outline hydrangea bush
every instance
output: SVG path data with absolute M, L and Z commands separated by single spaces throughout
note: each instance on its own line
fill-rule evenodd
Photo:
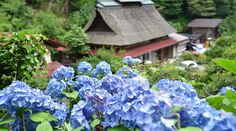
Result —
M 213 108 L 203 99 L 198 98 L 197 94 L 193 86 L 179 81 L 173 81 L 166 79 L 162 79 L 153 86 L 149 84 L 148 80 L 137 73 L 131 68 L 133 64 L 137 64 L 137 60 L 130 57 L 125 57 L 123 62 L 129 66 L 120 69 L 117 74 L 112 74 L 110 65 L 103 61 L 98 64 L 94 70 L 88 62 L 81 62 L 78 66 L 76 73 L 73 68 L 63 66 L 54 72 L 45 92 L 36 89 L 32 89 L 27 85 L 19 81 L 14 82 L 0 93 L 0 107 L 8 111 L 14 118 L 18 109 L 23 108 L 32 110 L 35 114 L 37 112 L 48 111 L 59 120 L 57 123 L 50 123 L 54 128 L 63 127 L 65 130 L 68 124 L 73 128 L 82 128 L 86 131 L 93 130 L 94 121 L 98 121 L 97 126 L 101 126 L 105 130 L 121 125 L 126 128 L 131 129 L 139 129 L 142 131 L 173 131 L 181 128 L 194 127 L 200 128 L 206 131 L 231 131 L 236 130 L 236 119 L 232 113 L 227 113 L 224 111 Z M 20 119 L 10 124 L 13 130 L 17 130 L 22 129 Z M 27 118 L 27 128 L 31 129 L 35 129 L 34 123 Z M 230 89 L 226 88 L 219 94 L 223 95 Z

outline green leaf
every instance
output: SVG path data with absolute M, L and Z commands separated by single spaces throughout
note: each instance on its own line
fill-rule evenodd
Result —
M 73 92 L 67 92 L 67 90 L 64 90 L 61 92 L 69 98 L 76 99 L 77 98 L 79 93 L 77 91 L 73 90 L 71 91 Z
M 172 110 L 173 113 L 176 113 L 180 111 L 181 107 L 179 106 L 175 106 Z
M 181 128 L 177 131 L 202 131 L 202 129 L 195 127 L 188 127 L 184 128 Z
M 81 127 L 74 129 L 71 130 L 73 131 L 81 131 L 85 128 L 82 126 Z
M 0 131 L 8 131 L 8 129 L 4 127 L 0 127 Z
M 217 109 L 221 109 L 222 108 L 222 104 L 225 97 L 226 96 L 210 96 L 206 98 L 206 101 L 213 107 Z
M 53 131 L 53 129 L 50 124 L 49 122 L 44 122 L 40 124 L 39 124 L 36 129 L 36 131 Z
M 223 99 L 223 104 L 227 106 L 230 106 L 231 104 L 231 102 L 226 98 Z
M 16 120 L 16 118 L 9 118 L 9 119 L 2 121 L 0 121 L 0 125 L 7 124 Z
M 220 58 L 216 59 L 214 59 L 214 62 L 218 65 L 227 70 L 235 74 L 236 74 L 236 60 L 231 60 Z
M 236 108 L 235 110 L 234 106 L 224 106 L 222 107 L 224 111 L 228 112 L 232 112 L 235 116 L 236 114 Z
M 129 129 L 121 125 L 111 128 L 108 128 L 107 131 L 129 131 Z
M 236 93 L 232 92 L 234 91 L 228 90 L 227 90 L 225 95 L 226 97 L 229 101 L 234 103 L 235 105 L 236 103 Z
M 152 90 L 160 92 L 160 89 L 155 86 L 152 86 L 151 88 Z
M 98 119 L 93 120 L 90 124 L 90 126 L 91 126 L 93 131 L 95 130 L 95 126 L 100 124 L 101 121 Z
M 58 121 L 57 118 L 56 118 L 49 113 L 45 112 L 41 112 L 34 114 L 30 115 L 30 119 L 35 122 L 47 122 L 54 121 Z
M 72 129 L 70 125 L 70 123 L 65 122 L 64 126 L 66 129 L 66 131 L 72 131 Z

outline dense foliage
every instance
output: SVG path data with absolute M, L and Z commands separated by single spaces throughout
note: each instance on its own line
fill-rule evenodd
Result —
M 24 33 L 13 33 L 11 34 L 3 34 L 3 35 L 0 39 L 0 69 L 0 77 L 1 83 L 0 87 L 2 88 L 10 84 L 12 80 L 26 80 L 31 79 L 37 69 L 39 69 L 44 63 L 44 56 L 46 53 L 46 47 L 45 47 L 43 42 L 46 38 L 42 35 L 38 34 L 33 34 L 29 35 Z
M 93 68 L 94 67 L 101 61 L 105 61 L 109 64 L 111 65 L 112 72 L 117 72 L 122 66 L 123 68 L 122 59 L 123 58 L 119 57 L 123 55 L 123 51 L 120 51 L 118 52 L 113 48 L 108 49 L 104 48 L 101 48 L 97 49 L 95 56 L 94 54 L 93 54 L 86 56 L 85 55 L 82 59 L 78 60 L 78 62 L 74 65 L 76 66 L 82 61 L 86 61 L 92 64 Z
M 63 43 L 66 43 L 71 49 L 67 53 L 72 55 L 76 55 L 77 53 L 77 55 L 81 53 L 86 53 L 88 51 L 89 47 L 87 44 L 87 37 L 85 33 L 81 27 L 75 25 L 73 26 L 72 26 L 70 31 L 69 31 L 64 35 L 62 39 L 63 39 Z
M 178 32 L 186 31 L 185 30 L 185 28 L 190 20 L 194 18 L 204 17 L 209 18 L 227 18 L 227 20 L 223 23 L 226 23 L 222 27 L 221 31 L 234 30 L 235 28 L 234 24 L 235 22 L 234 16 L 236 4 L 235 0 L 153 0 L 155 3 L 155 5 L 160 12 L 171 25 L 176 28 Z
M 88 46 L 84 45 L 86 37 L 82 29 L 91 17 L 92 16 L 95 3 L 95 0 L 46 0 L 2 0 L 0 3 L 0 32 L 15 32 L 22 31 L 30 33 L 28 34 L 35 33 L 40 33 L 54 39 L 57 39 L 66 44 L 71 45 L 80 44 L 76 46 L 81 48 L 73 48 L 76 52 L 81 53 L 88 50 Z M 70 41 L 72 38 L 73 40 L 76 34 L 78 39 Z

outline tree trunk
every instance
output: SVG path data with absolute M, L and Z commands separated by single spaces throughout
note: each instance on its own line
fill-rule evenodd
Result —
M 63 13 L 65 17 L 68 17 L 69 13 L 69 0 L 65 0 L 65 1 L 64 5 L 62 9 L 62 13 Z

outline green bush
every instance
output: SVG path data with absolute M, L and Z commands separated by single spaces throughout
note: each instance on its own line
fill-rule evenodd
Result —
M 65 32 L 62 25 L 62 19 L 53 13 L 49 10 L 47 11 L 39 11 L 39 13 L 37 13 L 33 20 L 34 20 L 34 24 L 31 29 L 36 32 L 38 32 L 48 36 L 48 37 L 55 38 L 60 38 L 59 36 L 63 35 Z
M 190 52 L 189 51 L 185 51 L 181 56 L 181 59 L 184 60 L 192 60 L 196 59 L 195 55 L 194 55 Z
M 77 61 L 75 65 L 77 66 L 79 62 L 84 61 L 86 61 L 92 64 L 94 68 L 100 61 L 105 61 L 109 64 L 111 65 L 112 72 L 114 73 L 118 71 L 119 69 L 123 67 L 122 57 L 123 55 L 123 51 L 115 52 L 117 51 L 113 48 L 109 49 L 102 48 L 99 48 L 96 53 L 96 55 L 92 55 L 86 56 L 78 61 Z
M 31 86 L 31 87 L 40 89 L 41 90 L 45 90 L 49 81 L 49 77 L 48 79 L 47 74 L 48 72 L 45 70 L 40 70 L 36 72 L 35 75 L 36 76 L 32 76 L 34 77 L 28 80 L 26 80 L 26 83 Z
M 40 68 L 42 64 L 45 64 L 44 57 L 44 56 L 46 52 L 46 48 L 44 45 L 43 40 L 45 40 L 44 36 L 39 34 L 35 34 L 27 35 L 23 33 L 12 33 L 10 39 L 7 35 L 3 35 L 0 39 L 0 69 L 0 77 L 1 83 L 0 88 L 7 87 L 5 86 L 9 85 L 12 80 L 26 80 L 31 78 L 34 74 L 36 70 Z
M 64 43 L 70 47 L 70 50 L 67 52 L 66 53 L 70 55 L 74 55 L 76 58 L 76 55 L 85 53 L 86 52 L 89 50 L 89 46 L 87 44 L 87 36 L 81 27 L 75 25 L 71 27 L 71 30 L 66 33 L 62 38 L 63 43 Z

